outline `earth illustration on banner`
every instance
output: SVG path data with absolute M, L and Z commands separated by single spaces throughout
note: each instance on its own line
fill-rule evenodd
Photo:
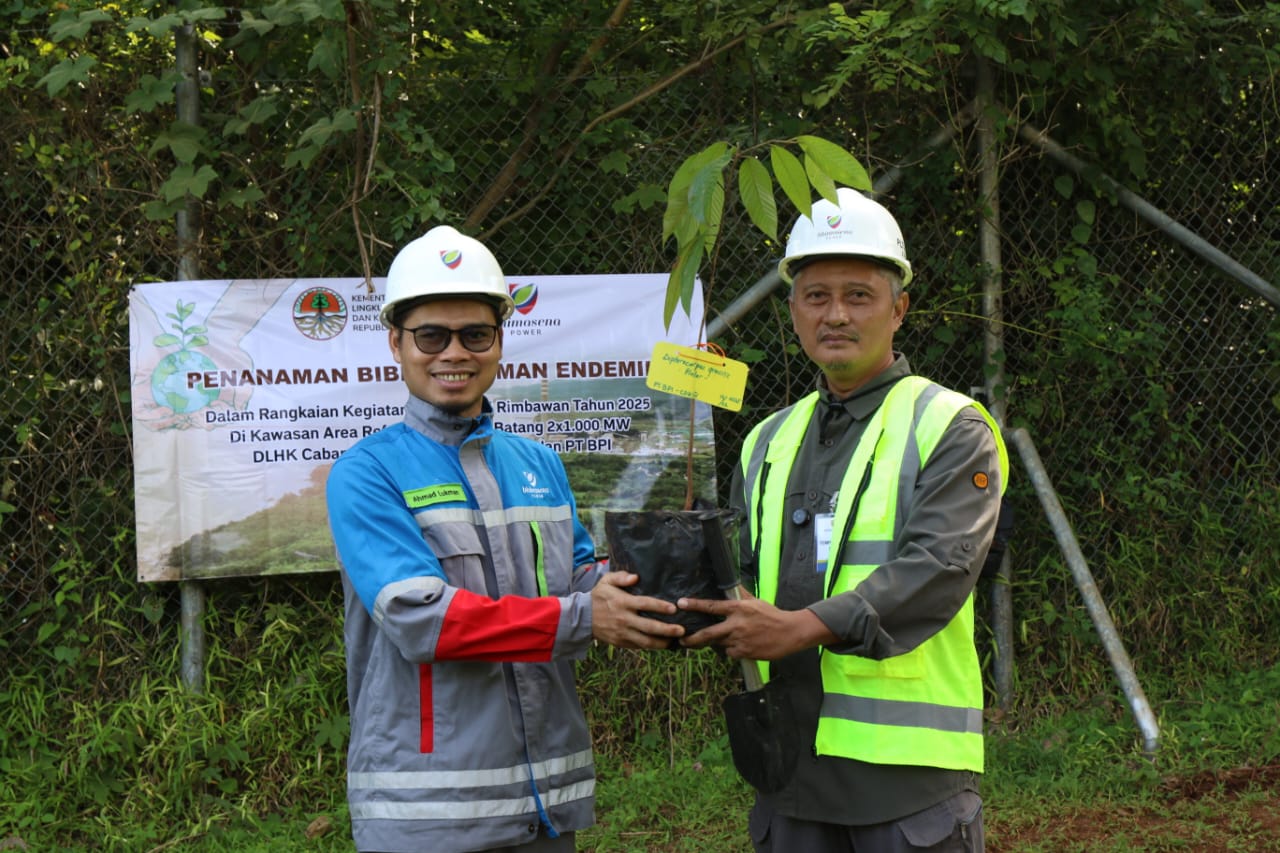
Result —
M 177 414 L 186 414 L 206 407 L 218 397 L 218 390 L 205 388 L 201 382 L 187 386 L 186 377 L 190 372 L 203 373 L 216 369 L 216 364 L 206 356 L 190 348 L 194 346 L 204 346 L 208 344 L 207 328 L 203 325 L 185 325 L 195 309 L 195 302 L 185 303 L 179 298 L 173 312 L 167 316 L 175 322 L 171 325 L 179 334 L 163 333 L 153 338 L 153 345 L 160 348 L 178 345 L 179 349 L 164 356 L 152 374 L 150 385 L 153 399 L 159 406 L 170 408 Z
M 205 407 L 218 397 L 218 390 L 206 388 L 199 384 L 187 388 L 186 375 L 191 372 L 203 373 L 216 369 L 216 365 L 205 355 L 191 350 L 178 350 L 163 357 L 152 374 L 151 387 L 153 398 L 158 405 L 172 409 L 175 413 L 182 414 L 193 412 Z

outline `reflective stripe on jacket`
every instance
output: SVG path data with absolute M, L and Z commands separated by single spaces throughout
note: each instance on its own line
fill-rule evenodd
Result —
M 943 629 L 910 652 L 881 660 L 823 651 L 821 667 L 824 694 L 815 747 L 818 753 L 884 764 L 905 764 L 982 771 L 982 679 L 973 638 L 973 595 Z M 870 419 L 846 469 L 834 512 L 826 594 L 832 596 L 855 589 L 873 570 L 894 558 L 896 539 L 911 508 L 915 482 L 935 446 L 958 412 L 969 406 L 976 407 L 992 427 L 999 456 L 1001 491 L 1009 474 L 1007 452 L 995 423 L 981 406 L 969 398 L 915 375 L 900 379 Z M 748 502 L 748 517 L 759 566 L 758 595 L 773 603 L 777 594 L 783 506 L 790 472 L 819 397 L 816 392 L 759 424 L 744 444 L 741 473 Z M 838 547 L 846 529 L 850 530 L 842 550 Z M 850 528 L 850 513 L 856 500 L 856 515 Z

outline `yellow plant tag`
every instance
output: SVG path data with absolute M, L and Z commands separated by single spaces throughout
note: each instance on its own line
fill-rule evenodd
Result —
M 652 389 L 702 401 L 711 405 L 734 411 L 741 410 L 748 370 L 745 363 L 728 358 L 718 346 L 709 343 L 705 349 L 687 347 L 661 341 L 654 346 L 647 377 L 647 386 Z

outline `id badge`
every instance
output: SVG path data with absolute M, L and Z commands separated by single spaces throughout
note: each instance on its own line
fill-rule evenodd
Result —
M 815 552 L 816 572 L 820 574 L 825 573 L 831 544 L 834 516 L 831 512 L 816 515 L 814 520 Z

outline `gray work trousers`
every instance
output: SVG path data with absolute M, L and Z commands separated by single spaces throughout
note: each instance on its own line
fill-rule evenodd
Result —
M 543 832 L 539 832 L 536 839 L 530 843 L 494 849 L 488 853 L 575 853 L 576 849 L 575 832 L 562 832 L 559 837 L 554 839 L 550 838 Z
M 575 853 L 576 849 L 575 832 L 564 832 L 557 838 L 553 839 L 548 837 L 543 831 L 539 831 L 533 840 L 529 843 L 498 848 L 490 848 L 482 853 Z
M 853 826 L 801 820 L 776 814 L 758 799 L 749 816 L 749 830 L 756 853 L 895 853 L 982 853 L 984 846 L 981 797 L 974 792 L 964 791 L 933 806 L 895 821 L 865 826 Z

